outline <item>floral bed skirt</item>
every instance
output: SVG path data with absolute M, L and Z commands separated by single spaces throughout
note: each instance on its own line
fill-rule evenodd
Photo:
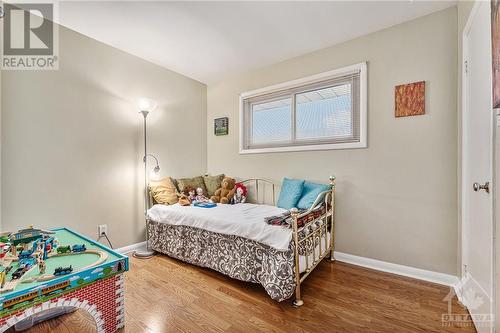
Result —
M 148 233 L 150 241 L 150 246 L 153 250 L 195 265 L 212 269 L 239 280 L 261 284 L 272 299 L 280 302 L 289 298 L 293 295 L 295 287 L 294 270 L 294 254 L 292 241 L 287 251 L 280 251 L 263 244 L 237 236 L 220 234 L 188 226 L 176 226 L 149 220 L 148 227 Z

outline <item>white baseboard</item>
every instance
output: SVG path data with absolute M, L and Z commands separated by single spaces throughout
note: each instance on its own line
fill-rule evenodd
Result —
M 116 249 L 114 250 L 117 252 L 123 254 L 127 254 L 132 252 L 142 247 L 145 247 L 146 245 L 146 241 L 130 245 Z
M 394 274 L 408 277 L 426 281 L 448 286 L 455 288 L 455 291 L 460 301 L 461 297 L 461 283 L 457 276 L 443 273 L 435 272 L 407 266 L 391 263 L 369 258 L 357 256 L 340 252 L 335 252 L 335 259 L 339 261 L 351 264 L 376 270 Z M 130 253 L 146 245 L 146 241 L 134 244 L 117 249 L 114 251 L 124 254 Z
M 421 269 L 377 260 L 353 255 L 339 252 L 335 252 L 334 256 L 336 260 L 347 263 L 394 274 L 431 282 L 456 288 L 459 284 L 459 280 L 457 276 L 436 272 Z

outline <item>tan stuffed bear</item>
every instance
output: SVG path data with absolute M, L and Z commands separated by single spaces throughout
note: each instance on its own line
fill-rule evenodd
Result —
M 226 177 L 222 180 L 221 187 L 214 192 L 214 196 L 210 198 L 214 203 L 218 203 L 227 204 L 234 195 L 235 193 L 235 183 L 236 183 L 234 179 L 229 177 Z

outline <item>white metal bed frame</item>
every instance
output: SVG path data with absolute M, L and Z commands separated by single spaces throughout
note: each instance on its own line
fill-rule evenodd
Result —
M 296 285 L 295 290 L 295 299 L 292 304 L 296 307 L 300 307 L 304 304 L 301 293 L 301 285 L 304 281 L 325 257 L 329 257 L 330 261 L 334 262 L 334 249 L 335 203 L 335 176 L 330 176 L 330 190 L 320 193 L 310 208 L 304 212 L 300 212 L 295 208 L 290 210 L 291 216 L 293 220 L 292 226 L 293 234 L 292 239 L 294 246 L 294 272 Z M 265 204 L 265 200 L 259 202 L 259 197 L 265 198 L 265 186 L 271 186 L 272 196 L 272 205 L 276 205 L 276 188 L 278 185 L 271 181 L 257 178 L 251 178 L 239 182 L 248 185 L 254 184 L 254 198 L 250 198 L 250 202 Z M 309 262 L 309 255 L 306 251 L 305 258 L 305 266 L 302 270 L 300 259 L 300 246 L 308 241 L 312 243 L 312 261 Z M 325 204 L 325 212 L 316 218 L 307 221 L 302 225 L 298 226 L 300 221 L 314 211 L 320 204 Z M 149 202 L 151 207 L 154 202 L 150 191 Z M 319 255 L 315 256 L 317 247 L 319 248 Z M 311 228 L 313 224 L 319 225 L 319 227 Z M 306 229 L 310 232 L 301 232 Z M 327 236 L 330 231 L 330 240 Z
M 304 212 L 300 212 L 295 208 L 291 209 L 293 237 L 292 238 L 294 244 L 295 280 L 296 283 L 294 306 L 299 307 L 304 304 L 301 293 L 301 285 L 304 281 L 323 259 L 328 256 L 330 261 L 334 262 L 334 249 L 335 203 L 335 176 L 330 176 L 330 190 L 320 193 L 310 208 Z M 275 205 L 276 199 L 276 184 L 268 180 L 262 179 L 254 178 L 241 181 L 244 184 L 255 184 L 255 189 L 254 193 L 256 203 L 266 203 L 264 202 L 259 202 L 259 197 L 266 197 L 260 190 L 262 187 L 259 183 L 270 185 L 272 189 L 272 204 Z M 308 242 L 312 242 L 312 262 L 309 262 L 309 253 L 305 254 L 305 266 L 303 270 L 301 266 L 299 249 L 302 244 Z M 326 204 L 325 212 L 318 217 L 310 220 L 299 226 L 299 222 L 321 204 Z M 319 221 L 319 227 L 315 228 L 310 228 L 314 224 L 318 224 Z M 319 247 L 319 254 L 316 258 L 316 248 Z M 330 239 L 328 240 L 328 231 L 330 231 Z M 308 232 L 300 232 L 304 230 L 308 230 Z

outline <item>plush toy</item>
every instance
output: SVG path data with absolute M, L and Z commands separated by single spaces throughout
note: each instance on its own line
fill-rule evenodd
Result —
M 221 184 L 221 188 L 217 189 L 214 193 L 214 194 L 215 195 L 210 198 L 214 203 L 218 203 L 227 204 L 233 197 L 235 193 L 235 181 L 234 179 L 229 177 L 225 177 L 222 182 Z
M 209 200 L 203 193 L 203 189 L 200 187 L 199 186 L 196 190 L 196 195 L 194 199 L 192 201 L 193 205 L 195 203 L 200 203 L 209 202 Z
M 194 188 L 191 187 L 185 190 L 188 192 L 187 196 L 191 203 L 196 200 L 196 192 Z
M 232 204 L 244 203 L 246 202 L 247 192 L 247 188 L 241 183 L 237 183 L 235 186 L 235 193 L 233 197 L 230 202 Z
M 178 201 L 181 206 L 189 206 L 195 198 L 196 197 L 195 193 L 195 189 L 192 187 L 186 187 L 183 192 L 179 195 L 179 201 Z
M 186 195 L 182 194 L 180 194 L 179 197 L 178 203 L 182 206 L 187 206 L 191 205 L 191 202 Z

